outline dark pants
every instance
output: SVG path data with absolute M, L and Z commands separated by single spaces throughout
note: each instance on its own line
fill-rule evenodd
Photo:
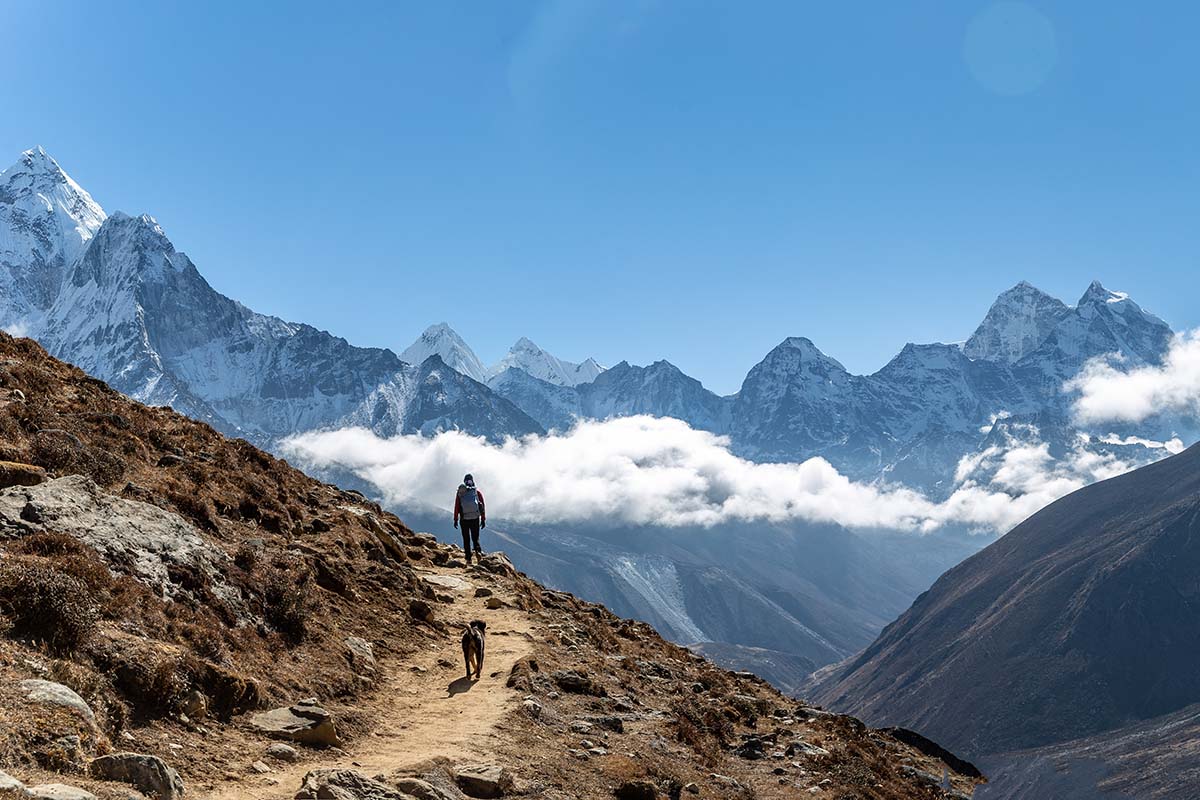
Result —
M 463 541 L 463 548 L 466 554 L 466 558 L 468 562 L 471 560 L 472 541 L 475 552 L 480 552 L 479 536 L 480 536 L 480 518 L 468 519 L 460 519 L 460 524 Z

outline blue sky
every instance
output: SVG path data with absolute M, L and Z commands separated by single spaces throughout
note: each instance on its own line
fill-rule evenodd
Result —
M 262 3 L 10 2 L 0 3 L 0 161 L 40 143 L 109 210 L 152 213 L 216 288 L 261 311 L 316 324 L 360 344 L 403 348 L 429 323 L 448 320 L 489 363 L 523 334 L 564 358 L 643 363 L 665 357 L 719 392 L 735 391 L 748 368 L 787 335 L 803 335 L 856 371 L 876 370 L 906 342 L 965 339 L 998 292 L 1025 278 L 1073 303 L 1093 277 L 1132 296 L 1180 329 L 1200 325 L 1200 50 L 1193 45 L 1200 9 L 1191 3 L 1042 2 L 730 2 Z

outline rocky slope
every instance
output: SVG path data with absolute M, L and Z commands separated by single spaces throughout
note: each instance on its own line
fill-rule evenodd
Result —
M 1200 680 L 1193 666 L 1200 646 L 1200 599 L 1196 587 L 1200 556 L 1194 542 L 1200 533 L 1200 445 L 1184 453 L 1079 491 L 1048 506 L 983 551 L 946 573 L 861 654 L 818 675 L 812 696 L 837 708 L 851 710 L 878 724 L 911 726 L 973 757 L 999 764 L 1010 764 L 1012 751 L 1052 746 L 1099 734 L 1113 747 L 1117 739 L 1154 751 L 1152 736 L 1115 733 L 1144 725 L 1149 732 L 1166 727 L 1160 718 L 1200 702 Z M 1090 797 L 1107 771 L 1091 774 L 1076 774 L 1071 793 L 1055 790 L 1054 797 Z M 1161 736 L 1161 747 L 1184 747 L 1190 738 L 1179 725 L 1180 736 Z M 1157 791 L 1177 777 L 1164 770 Z M 1064 750 L 1086 752 L 1086 747 L 1071 745 Z M 1000 796 L 1046 796 L 1018 793 Z M 1093 752 L 1105 750 L 1093 741 Z
M 143 407 L 26 341 L 0 334 L 0 609 L 5 623 L 0 648 L 0 787 L 31 786 L 37 797 L 181 797 L 233 797 L 441 798 L 531 796 L 548 798 L 785 797 L 813 787 L 820 796 L 909 799 L 965 796 L 980 779 L 930 743 L 900 732 L 879 731 L 782 696 L 757 678 L 727 672 L 604 608 L 540 587 L 496 554 L 466 569 L 454 549 L 416 532 L 360 495 L 315 481 L 261 451 L 166 409 Z M 473 617 L 489 622 L 489 655 L 480 681 L 461 677 L 460 626 Z

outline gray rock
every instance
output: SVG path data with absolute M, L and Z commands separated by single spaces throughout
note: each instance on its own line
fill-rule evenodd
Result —
M 344 641 L 348 658 L 352 667 L 361 674 L 374 674 L 377 670 L 377 663 L 371 643 L 357 636 L 349 636 Z
M 250 719 L 250 725 L 269 736 L 317 746 L 339 746 L 341 742 L 337 734 L 332 715 L 320 706 L 315 699 L 306 699 L 288 707 L 279 708 L 258 714 Z
M 250 764 L 250 769 L 256 773 L 261 774 L 266 774 L 271 772 L 272 770 L 267 764 L 260 760 L 256 760 Z
M 394 785 L 398 790 L 419 800 L 460 800 L 457 792 L 451 793 L 424 780 L 414 777 L 404 777 L 394 780 Z
M 120 753 L 98 757 L 89 764 L 89 774 L 99 779 L 117 781 L 130 784 L 147 796 L 161 800 L 177 800 L 184 796 L 184 787 L 180 774 L 157 756 L 132 753 Z
M 0 792 L 15 792 L 24 793 L 25 787 L 23 783 L 0 770 Z
M 300 790 L 295 796 L 295 800 L 411 800 L 411 796 L 351 769 L 319 769 L 307 772 Z
M 458 786 L 468 796 L 474 798 L 501 798 L 513 787 L 513 779 L 506 769 L 497 765 L 476 764 L 478 765 L 465 765 L 456 769 L 454 776 Z
M 19 686 L 26 694 L 27 699 L 38 704 L 62 706 L 72 710 L 94 727 L 96 723 L 95 715 L 84 699 L 67 686 L 54 682 L 38 679 L 28 679 L 20 682 Z
M 282 761 L 293 762 L 299 760 L 299 754 L 295 749 L 288 745 L 280 743 L 276 743 L 268 747 L 266 751 L 266 755 L 274 759 Z
M 26 788 L 26 796 L 35 800 L 99 800 L 94 794 L 78 788 L 58 783 L 53 783 Z
M 242 606 L 240 593 L 220 580 L 222 566 L 229 560 L 224 551 L 207 543 L 196 528 L 180 516 L 151 505 L 106 494 L 85 476 L 73 475 L 48 481 L 38 485 L 0 490 L 0 527 L 15 527 L 31 532 L 52 531 L 71 535 L 96 550 L 112 568 L 129 572 L 167 597 L 189 596 L 188 590 L 170 581 L 169 568 L 175 566 L 197 569 L 213 581 L 212 591 L 235 607 Z

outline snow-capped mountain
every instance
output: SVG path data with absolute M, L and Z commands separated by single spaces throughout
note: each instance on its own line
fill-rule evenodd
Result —
M 438 355 L 446 365 L 460 373 L 481 383 L 486 383 L 488 379 L 488 371 L 473 351 L 456 331 L 444 322 L 430 326 L 407 348 L 399 355 L 402 360 L 411 364 L 420 364 L 433 355 Z
M 186 255 L 176 250 L 154 218 L 116 213 L 109 217 L 42 150 L 30 151 L 0 177 L 0 235 L 12 290 L 0 297 L 0 318 L 18 323 L 53 354 L 71 362 L 142 402 L 170 405 L 217 428 L 265 443 L 312 428 L 361 423 L 384 435 L 458 428 L 493 438 L 542 431 L 538 423 L 483 385 L 447 367 L 435 354 L 416 365 L 406 363 L 389 350 L 356 347 L 329 333 L 255 312 L 212 289 Z
M 964 344 L 963 351 L 970 358 L 1013 364 L 1020 360 L 1038 347 L 1071 309 L 1061 301 L 1043 292 L 1024 280 L 1001 294 L 990 308 L 982 323 Z
M 578 364 L 560 359 L 543 350 L 527 338 L 523 337 L 517 341 L 503 358 L 489 370 L 489 377 L 496 377 L 511 367 L 517 368 L 542 381 L 561 386 L 575 386 L 593 381 L 605 369 L 590 358 Z
M 21 332 L 35 329 L 57 297 L 67 268 L 77 259 L 106 218 L 104 212 L 88 193 L 72 180 L 41 147 L 22 153 L 18 161 L 0 175 L 0 328 Z

